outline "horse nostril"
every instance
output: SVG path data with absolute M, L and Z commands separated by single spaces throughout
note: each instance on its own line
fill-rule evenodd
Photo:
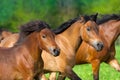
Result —
M 54 52 L 54 56 L 58 56 L 60 54 L 60 50 L 58 49 L 54 49 L 53 52 Z
M 97 48 L 98 46 L 99 50 L 102 50 L 103 46 L 103 43 L 99 42 L 101 43 L 97 43 Z

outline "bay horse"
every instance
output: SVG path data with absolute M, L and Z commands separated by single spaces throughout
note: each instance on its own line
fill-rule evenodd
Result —
M 58 45 L 61 51 L 60 50 L 60 55 L 56 57 L 54 57 L 48 54 L 45 54 L 48 52 L 44 51 L 42 52 L 42 56 L 44 63 L 44 71 L 46 72 L 50 72 L 54 71 L 57 72 L 61 72 L 62 74 L 63 75 L 68 77 L 73 80 L 81 80 L 77 75 L 72 69 L 74 67 L 75 63 L 75 58 L 76 52 L 78 48 L 82 41 L 83 40 L 90 44 L 91 45 L 98 51 L 102 50 L 103 46 L 103 44 L 100 38 L 99 39 L 97 24 L 95 22 L 97 17 L 97 13 L 96 15 L 88 16 L 82 16 L 68 21 L 64 23 L 59 27 L 57 29 L 53 30 L 56 34 L 55 36 L 56 42 Z M 38 80 L 38 76 L 35 76 L 36 80 Z M 58 80 L 61 80 L 62 77 L 59 77 Z M 49 80 L 56 80 L 53 78 L 51 79 Z M 44 77 L 40 78 L 43 79 L 43 78 Z M 6 41 L 7 43 L 7 40 Z
M 77 74 L 71 69 L 74 67 L 75 63 L 75 58 L 76 52 L 78 48 L 81 44 L 81 43 L 83 40 L 94 47 L 97 51 L 98 51 L 102 50 L 103 46 L 102 40 L 99 37 L 97 25 L 95 22 L 95 21 L 97 17 L 97 13 L 96 15 L 88 16 L 83 16 L 76 18 L 72 20 L 70 20 L 64 23 L 59 27 L 57 29 L 53 30 L 56 34 L 55 39 L 56 37 L 56 42 L 60 48 L 61 50 L 60 55 L 58 57 L 54 57 L 48 54 L 44 54 L 47 52 L 43 51 L 42 57 L 44 62 L 44 70 L 45 72 L 50 71 L 55 71 L 63 73 L 61 74 L 65 76 L 66 76 L 72 80 L 80 80 L 82 79 L 77 76 Z M 62 77 L 59 76 L 58 80 L 61 80 Z M 54 80 L 54 78 L 53 78 L 49 80 Z
M 12 33 L 12 32 L 2 29 L 0 29 L 0 43 L 1 41 L 2 40 L 7 37 L 11 35 Z
M 119 64 L 117 59 L 115 57 L 115 52 L 116 54 L 115 47 L 115 41 L 118 37 L 120 34 L 120 17 L 119 15 L 115 15 L 116 14 L 112 15 L 106 15 L 104 16 L 99 20 L 97 22 L 99 25 L 99 35 L 100 35 L 102 40 L 104 44 L 104 49 L 103 47 L 102 51 L 98 52 L 91 46 L 85 42 L 83 41 L 76 54 L 76 63 L 77 65 L 81 64 L 90 63 L 92 66 L 93 76 L 94 80 L 99 80 L 99 73 L 100 65 L 103 61 L 104 62 L 110 65 L 118 71 L 120 72 L 120 64 Z
M 55 41 L 55 34 L 50 30 L 49 25 L 42 21 L 33 21 L 21 26 L 20 31 L 20 35 L 18 40 L 13 47 L 8 48 L 0 47 L 0 80 L 33 80 L 33 77 L 37 74 L 38 74 L 42 73 L 43 69 L 43 61 L 41 57 L 42 50 L 44 50 L 55 56 L 58 56 L 60 52 L 60 50 Z
M 3 38 L 2 40 L 1 38 L 0 47 L 13 47 L 15 43 L 16 43 L 19 38 L 19 34 L 17 33 L 12 33 L 12 34 L 8 36 Z

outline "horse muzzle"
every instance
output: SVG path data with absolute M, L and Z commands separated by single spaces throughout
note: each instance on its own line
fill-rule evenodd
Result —
M 60 52 L 60 50 L 58 49 L 54 49 L 53 51 L 54 55 L 53 53 L 54 56 L 59 56 Z
M 52 54 L 52 55 L 56 57 L 57 55 L 58 57 L 60 53 L 60 49 L 58 48 L 51 48 L 50 50 Z
M 104 45 L 102 42 L 96 42 L 93 44 L 94 48 L 98 51 L 101 51 L 103 49 Z

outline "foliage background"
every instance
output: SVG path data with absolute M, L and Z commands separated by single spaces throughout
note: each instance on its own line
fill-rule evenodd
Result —
M 53 28 L 57 27 L 58 26 L 69 19 L 76 17 L 80 15 L 84 15 L 86 14 L 88 15 L 97 13 L 102 14 L 120 14 L 120 0 L 0 0 L 0 28 L 8 29 L 9 30 L 13 32 L 18 32 L 19 30 L 18 31 L 19 26 L 23 24 L 32 20 L 42 20 L 47 22 Z M 120 76 L 118 72 L 111 70 L 111 68 L 106 66 L 102 66 L 101 72 L 100 77 L 101 80 L 119 80 L 120 78 Z M 83 67 L 80 65 L 81 68 L 78 68 L 78 66 L 75 68 L 77 73 L 85 80 L 92 80 L 92 72 L 90 68 L 90 65 L 83 65 Z M 118 52 L 120 52 L 120 47 L 118 47 L 117 54 L 118 59 L 120 59 Z M 120 46 L 120 37 L 119 37 L 116 43 L 117 45 L 119 44 Z M 88 75 L 85 74 L 88 73 Z M 82 75 L 81 73 L 82 71 Z M 108 74 L 109 73 L 111 74 Z
M 90 14 L 94 14 L 98 12 L 100 14 L 120 14 L 120 1 L 118 0 L 1 0 L 0 3 L 0 28 L 4 28 L 9 30 L 13 32 L 18 32 L 18 28 L 20 25 L 32 20 L 42 20 L 47 22 L 53 28 L 57 27 L 58 26 L 69 19 L 76 17 L 80 15 L 84 15 L 85 14 L 89 15 Z

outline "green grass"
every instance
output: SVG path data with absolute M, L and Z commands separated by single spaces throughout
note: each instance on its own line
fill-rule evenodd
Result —
M 101 63 L 100 67 L 100 71 L 99 74 L 100 80 L 120 80 L 120 72 L 117 71 L 107 64 L 105 63 Z M 82 80 L 93 80 L 92 69 L 91 64 L 85 64 L 81 65 L 76 65 L 73 69 L 77 74 L 78 76 L 82 78 Z M 116 46 L 116 57 L 118 60 L 120 64 L 120 46 Z M 47 78 L 49 75 L 50 74 L 46 74 Z M 66 78 L 65 80 L 71 80 L 67 78 Z
M 99 77 L 100 75 L 100 80 L 120 80 L 120 72 L 118 72 L 110 66 L 108 64 L 102 63 L 100 69 L 100 73 Z M 90 64 L 85 64 L 83 65 L 78 65 L 73 68 L 73 69 L 82 79 L 83 80 L 93 80 L 92 69 Z M 116 46 L 116 52 L 117 50 L 116 54 L 116 58 L 117 58 L 120 64 L 120 46 Z M 67 78 L 66 80 L 71 80 Z

